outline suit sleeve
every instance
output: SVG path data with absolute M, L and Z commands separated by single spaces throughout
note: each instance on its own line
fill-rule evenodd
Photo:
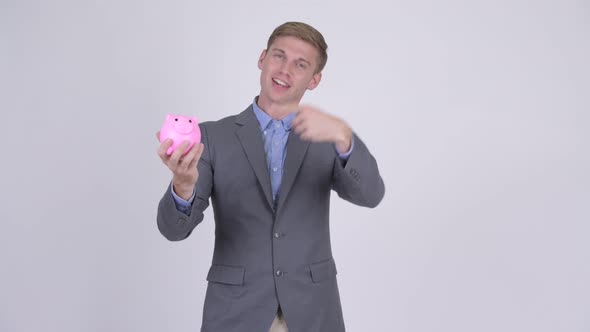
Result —
M 378 166 L 376 161 L 364 143 L 354 134 L 353 140 L 355 145 L 348 159 L 344 164 L 339 159 L 337 155 L 335 159 L 333 175 L 333 188 L 340 197 L 356 205 L 373 208 L 377 206 L 381 201 L 384 195 L 385 190 L 384 183 L 379 172 Z
M 211 152 L 206 127 L 200 123 L 202 137 L 201 141 L 204 145 L 204 151 L 197 165 L 199 174 L 194 191 L 195 197 L 188 215 L 178 210 L 175 203 L 170 183 L 159 203 L 157 213 L 157 225 L 159 230 L 164 237 L 171 241 L 179 241 L 187 238 L 198 224 L 203 220 L 204 216 L 203 212 L 209 205 L 209 199 L 211 195 L 213 183 L 213 170 L 211 162 Z

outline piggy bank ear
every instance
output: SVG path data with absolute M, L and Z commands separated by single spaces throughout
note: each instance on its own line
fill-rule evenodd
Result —
M 171 114 L 167 114 L 166 117 L 166 121 L 169 122 L 173 120 L 173 115 Z
M 192 120 L 196 122 L 194 123 L 199 123 L 199 121 L 197 117 L 191 117 Z

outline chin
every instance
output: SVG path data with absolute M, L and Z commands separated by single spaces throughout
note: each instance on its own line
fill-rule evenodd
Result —
M 261 92 L 261 95 L 265 97 L 265 99 L 266 99 L 274 103 L 282 103 L 286 102 L 289 98 L 289 97 L 285 95 L 275 94 L 271 92 L 273 91 L 263 91 L 265 92 Z

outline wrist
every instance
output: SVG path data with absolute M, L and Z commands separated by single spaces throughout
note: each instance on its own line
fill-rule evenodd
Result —
M 176 194 L 178 196 L 186 201 L 188 201 L 192 195 L 194 189 L 192 184 L 183 183 L 179 181 L 175 180 L 173 180 L 173 189 Z
M 346 125 L 343 125 L 343 127 L 338 136 L 335 140 L 334 143 L 338 152 L 342 154 L 346 153 L 350 150 L 352 142 L 352 129 Z

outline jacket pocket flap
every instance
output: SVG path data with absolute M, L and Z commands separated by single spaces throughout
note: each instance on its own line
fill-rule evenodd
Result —
M 311 277 L 314 283 L 318 283 L 321 281 L 326 280 L 331 278 L 337 274 L 336 266 L 332 257 L 330 259 L 310 265 Z
M 244 281 L 245 268 L 237 266 L 221 265 L 212 265 L 208 273 L 207 278 L 208 281 L 216 282 L 225 284 L 236 285 L 242 285 Z

